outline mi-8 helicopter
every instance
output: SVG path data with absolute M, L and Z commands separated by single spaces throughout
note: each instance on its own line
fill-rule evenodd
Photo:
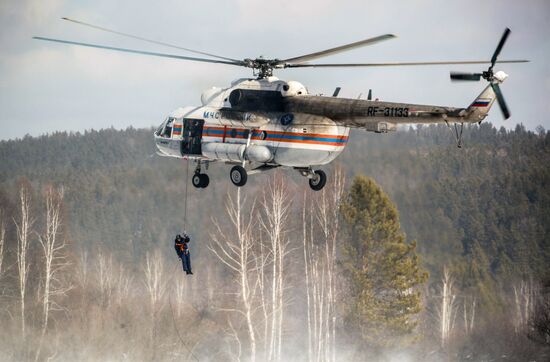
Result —
M 309 61 L 394 38 L 391 33 L 309 54 L 280 60 L 259 58 L 239 60 L 173 45 L 109 29 L 67 18 L 62 18 L 78 24 L 152 43 L 175 48 L 208 57 L 201 58 L 129 49 L 40 37 L 34 39 L 88 47 L 200 62 L 214 63 L 251 68 L 255 78 L 234 80 L 228 88 L 211 88 L 201 94 L 201 105 L 178 108 L 169 115 L 153 134 L 159 155 L 191 160 L 197 163 L 191 183 L 198 188 L 207 188 L 210 177 L 205 173 L 210 162 L 221 161 L 231 165 L 230 180 L 237 186 L 245 186 L 249 175 L 279 167 L 292 168 L 308 179 L 311 190 L 321 190 L 326 184 L 327 176 L 319 167 L 333 161 L 346 147 L 351 127 L 379 133 L 393 131 L 401 124 L 454 123 L 458 146 L 461 146 L 462 126 L 466 123 L 481 122 L 487 115 L 493 103 L 497 101 L 506 120 L 511 115 L 498 85 L 508 77 L 503 71 L 493 72 L 496 63 L 520 63 L 528 60 L 512 60 L 496 61 L 510 33 L 507 27 L 489 61 L 454 61 L 332 64 L 313 64 Z M 371 90 L 366 100 L 338 98 L 340 87 L 336 88 L 332 96 L 310 95 L 304 85 L 296 81 L 284 81 L 273 76 L 273 70 L 292 68 L 315 67 L 319 68 L 433 65 L 447 65 L 452 64 L 490 64 L 487 70 L 480 73 L 463 73 L 451 72 L 451 80 L 472 81 L 487 80 L 490 84 L 465 108 L 372 101 Z

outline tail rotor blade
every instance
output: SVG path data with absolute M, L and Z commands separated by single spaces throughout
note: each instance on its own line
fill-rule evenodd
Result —
M 481 78 L 482 74 L 476 73 L 471 73 L 455 72 L 451 72 L 450 75 L 451 80 L 456 81 L 479 81 Z
M 511 31 L 509 28 L 506 28 L 494 53 L 491 59 L 491 68 L 493 67 L 497 59 L 497 58 L 501 51 Z
M 511 115 L 499 86 L 497 83 L 491 83 L 491 85 L 495 93 L 497 101 L 500 107 L 504 117 L 504 119 L 508 119 Z

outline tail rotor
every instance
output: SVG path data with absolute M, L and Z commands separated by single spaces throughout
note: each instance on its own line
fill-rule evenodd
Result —
M 497 101 L 503 114 L 504 119 L 508 119 L 510 116 L 510 112 L 507 106 L 504 98 L 499 86 L 507 76 L 504 72 L 501 71 L 494 73 L 493 68 L 504 45 L 511 32 L 510 28 L 506 28 L 491 58 L 489 69 L 480 73 L 450 72 L 450 79 L 453 81 L 479 81 L 483 78 L 489 82 L 496 96 Z M 521 60 L 519 61 L 512 61 L 515 62 L 527 62 L 527 60 Z

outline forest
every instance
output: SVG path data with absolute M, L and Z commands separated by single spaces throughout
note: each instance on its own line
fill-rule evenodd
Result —
M 209 165 L 210 186 L 203 190 L 187 185 L 194 166 L 184 161 L 156 156 L 151 129 L 92 130 L 81 133 L 57 133 L 0 142 L 0 361 L 55 360 L 312 361 L 545 361 L 550 360 L 550 132 L 540 127 L 533 132 L 518 124 L 514 129 L 498 129 L 487 122 L 464 129 L 464 146 L 458 149 L 453 135 L 446 126 L 420 126 L 382 135 L 353 130 L 347 149 L 334 163 L 324 168 L 330 180 L 320 193 L 310 190 L 305 179 L 294 170 L 276 170 L 250 177 L 247 186 L 238 189 L 229 182 L 229 167 L 218 162 Z M 193 275 L 186 275 L 174 250 L 174 236 L 185 231 L 190 235 Z

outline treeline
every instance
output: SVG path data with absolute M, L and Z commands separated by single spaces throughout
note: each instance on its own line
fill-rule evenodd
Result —
M 228 206 L 236 202 L 236 190 L 228 181 L 228 167 L 210 164 L 211 185 L 200 191 L 190 185 L 185 212 L 185 185 L 194 168 L 185 161 L 156 157 L 151 130 L 106 130 L 77 134 L 58 133 L 42 137 L 0 142 L 0 207 L 5 228 L 3 261 L 0 265 L 0 319 L 3 325 L 2 359 L 44 359 L 49 357 L 91 359 L 249 359 L 254 348 L 257 359 L 285 360 L 290 358 L 323 360 L 364 359 L 365 353 L 387 353 L 388 346 L 370 345 L 366 350 L 357 347 L 366 343 L 359 332 L 350 336 L 343 297 L 353 290 L 348 273 L 343 273 L 343 248 L 351 242 L 344 229 L 334 232 L 332 222 L 343 222 L 335 204 L 329 219 L 319 217 L 323 198 L 336 193 L 311 194 L 303 178 L 291 171 L 254 176 L 241 192 L 243 214 L 249 217 L 253 234 L 246 288 L 235 277 L 235 271 L 215 256 L 227 244 L 248 238 L 238 235 Z M 550 134 L 540 129 L 536 134 L 518 126 L 514 131 L 498 130 L 488 124 L 465 128 L 463 148 L 458 150 L 447 127 L 422 127 L 385 135 L 355 132 L 337 165 L 344 173 L 335 190 L 349 192 L 353 177 L 362 173 L 373 178 L 396 204 L 407 243 L 416 240 L 416 250 L 430 277 L 422 289 L 422 312 L 417 316 L 410 351 L 415 357 L 485 359 L 505 353 L 540 358 L 548 341 L 542 322 L 532 316 L 549 314 L 543 300 L 548 297 L 550 250 L 550 211 L 549 188 Z M 48 194 L 62 198 L 58 239 L 64 246 L 59 252 L 61 270 L 55 275 L 51 298 L 45 303 L 44 243 L 48 227 Z M 18 253 L 20 236 L 22 188 L 28 191 L 32 226 L 29 230 L 27 316 L 20 317 L 21 288 Z M 268 192 L 277 177 L 285 179 L 283 196 L 289 208 L 281 244 L 271 244 L 266 210 L 276 197 Z M 172 249 L 173 236 L 185 229 L 191 234 L 195 276 L 185 279 Z M 329 177 L 340 174 L 330 165 Z M 28 325 L 23 339 L 22 318 Z M 246 303 L 252 316 L 246 319 Z M 264 255 L 257 247 L 265 244 Z M 50 316 L 44 319 L 46 305 Z

